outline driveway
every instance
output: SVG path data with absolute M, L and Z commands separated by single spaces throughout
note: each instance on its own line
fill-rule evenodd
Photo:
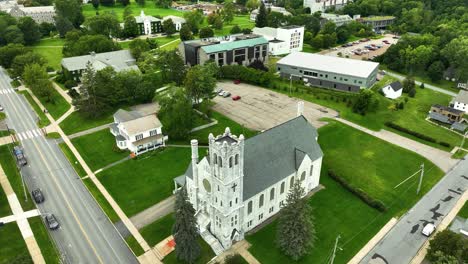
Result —
M 224 98 L 217 95 L 214 99 L 215 104 L 213 109 L 228 117 L 247 128 L 259 131 L 265 130 L 273 127 L 293 118 L 297 116 L 297 103 L 301 100 L 266 89 L 243 83 L 237 85 L 230 82 L 218 82 L 217 87 L 229 92 L 233 95 L 238 95 L 242 97 L 239 101 L 234 101 L 230 98 Z M 319 105 L 304 101 L 304 115 L 317 129 L 327 123 L 318 120 L 325 117 L 332 118 L 338 115 L 336 111 Z

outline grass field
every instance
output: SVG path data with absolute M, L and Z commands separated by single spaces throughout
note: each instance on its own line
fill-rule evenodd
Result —
M 247 28 L 251 29 L 255 27 L 255 23 L 254 21 L 250 21 L 250 16 L 248 15 L 236 15 L 233 20 L 230 24 L 224 24 L 223 28 L 219 30 L 218 29 L 214 29 L 215 35 L 217 36 L 221 36 L 230 35 L 230 32 L 232 28 L 236 25 L 237 25 L 242 29 Z M 203 24 L 202 24 L 201 28 L 208 26 L 206 19 L 205 19 Z
M 139 230 L 142 235 L 151 247 L 155 246 L 155 245 L 172 234 L 172 227 L 175 222 L 174 214 L 172 213 L 166 216 L 165 216 L 146 226 Z
M 144 254 L 144 250 L 143 249 L 134 237 L 135 236 L 130 235 L 125 239 L 128 245 L 134 253 L 136 256 L 140 256 L 140 255 Z
M 6 264 L 17 263 L 26 264 L 33 263 L 19 229 L 17 223 L 13 222 L 0 227 L 0 264 Z
M 55 89 L 51 89 L 51 99 L 48 101 L 46 98 L 42 97 L 36 95 L 42 104 L 48 111 L 55 120 L 59 119 L 61 116 L 69 110 L 71 106 Z
M 117 223 L 120 219 L 119 217 L 105 198 L 102 194 L 97 188 L 90 178 L 82 180 L 90 192 L 92 194 L 103 210 L 109 218 L 112 223 Z
M 23 210 L 27 211 L 35 209 L 35 205 L 30 196 L 28 190 L 26 193 L 28 199 L 25 202 L 25 194 L 23 189 L 22 180 L 16 164 L 15 158 L 13 157 L 12 152 L 13 144 L 6 145 L 0 146 L 0 163 L 14 191 L 17 196 Z
M 37 242 L 40 248 L 42 254 L 47 264 L 48 263 L 60 263 L 58 252 L 41 218 L 38 215 L 37 217 L 29 218 L 28 220 Z
M 133 16 L 139 16 L 142 9 L 144 11 L 145 15 L 158 16 L 162 17 L 170 15 L 179 16 L 183 17 L 183 12 L 178 10 L 161 8 L 157 7 L 153 1 L 147 1 L 144 6 L 140 6 L 134 1 L 130 1 L 130 8 L 131 6 Z M 109 12 L 114 12 L 117 16 L 120 22 L 123 22 L 123 16 L 124 6 L 117 2 L 114 6 L 106 6 L 100 5 L 97 10 L 90 4 L 83 4 L 83 15 L 87 18 L 91 17 L 96 15 L 96 10 L 100 13 Z
M 181 175 L 186 171 L 191 159 L 191 148 L 185 148 L 167 147 L 167 148 L 150 152 L 135 159 L 129 160 L 101 172 L 97 176 L 101 182 L 127 215 L 131 216 L 157 203 L 170 196 L 174 188 L 173 178 Z M 203 154 L 206 149 L 200 149 L 200 154 Z
M 116 147 L 115 138 L 110 132 L 110 131 L 106 129 L 94 133 L 75 138 L 71 140 L 74 145 L 81 155 L 89 167 L 94 171 L 112 163 L 122 159 L 128 156 L 129 152 L 120 150 Z
M 198 241 L 201 248 L 201 253 L 200 257 L 192 264 L 204 264 L 209 262 L 215 255 L 214 253 L 208 244 L 201 238 L 199 238 Z M 179 264 L 182 262 L 177 260 L 176 256 L 174 251 L 168 255 L 163 259 L 163 263 L 166 264 Z
M 0 188 L 0 217 L 2 217 L 7 216 L 12 214 L 12 212 L 9 205 L 5 192 L 4 193 L 3 188 Z
M 67 143 L 60 143 L 59 146 L 62 151 L 76 172 L 80 177 L 83 177 L 87 175 L 86 172 L 70 149 L 66 144 Z
M 56 38 L 49 38 L 45 39 L 41 39 L 40 42 L 32 46 L 33 51 L 41 55 L 48 61 L 48 65 L 56 70 L 60 70 L 61 66 L 60 67 L 61 60 L 63 56 L 62 51 L 64 43 L 64 39 Z
M 468 219 L 468 202 L 465 202 L 464 206 L 462 208 L 458 213 L 457 216 L 464 217 L 462 218 Z
M 62 121 L 59 125 L 65 134 L 69 135 L 86 130 L 103 125 L 108 124 L 113 122 L 113 116 L 111 115 L 104 116 L 100 118 L 95 119 L 91 119 L 84 117 L 79 111 L 75 111 Z
M 326 187 L 313 196 L 309 201 L 312 206 L 317 240 L 313 251 L 296 263 L 327 263 L 337 235 L 341 235 L 340 246 L 344 250 L 338 251 L 335 261 L 339 263 L 345 263 L 359 251 L 362 247 L 388 220 L 394 216 L 400 215 L 409 208 L 442 177 L 443 173 L 435 168 L 427 172 L 428 181 L 424 183 L 421 194 L 416 197 L 416 181 L 411 180 L 392 193 L 394 184 L 411 175 L 416 168 L 409 161 L 418 162 L 425 160 L 413 153 L 392 145 L 339 123 L 333 121 L 328 125 L 319 129 L 319 142 L 324 152 L 324 157 L 320 183 Z M 276 221 L 246 239 L 254 245 L 248 250 L 262 263 L 291 263 L 290 259 L 285 256 L 275 247 Z M 366 191 L 375 198 L 379 198 L 385 202 L 389 208 L 388 212 L 382 213 L 368 206 L 350 192 L 345 189 L 327 175 L 328 169 L 332 169 L 352 184 Z M 431 163 L 425 161 L 427 170 L 432 167 Z
M 44 127 L 50 124 L 50 122 L 49 120 L 39 106 L 33 99 L 31 95 L 26 91 L 20 91 L 19 93 L 23 94 L 38 116 L 38 126 L 40 127 Z

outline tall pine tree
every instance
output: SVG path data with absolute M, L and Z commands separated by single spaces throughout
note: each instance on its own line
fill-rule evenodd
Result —
M 259 11 L 259 12 L 256 17 L 255 23 L 256 27 L 262 28 L 267 26 L 268 25 L 267 16 L 267 11 L 263 2 L 263 0 L 260 6 Z
M 285 207 L 281 209 L 278 223 L 276 241 L 278 246 L 283 253 L 295 260 L 297 260 L 309 253 L 309 252 L 313 246 L 315 238 L 315 232 L 312 215 L 312 209 L 305 199 L 302 199 L 305 190 L 301 187 L 301 181 L 296 180 L 293 185 L 288 194 Z
M 192 263 L 200 256 L 201 248 L 197 241 L 199 235 L 198 235 L 195 216 L 195 211 L 192 205 L 188 199 L 187 193 L 185 188 L 181 188 L 176 194 L 175 211 L 175 222 L 172 231 L 176 245 L 175 248 L 176 258 L 187 263 Z

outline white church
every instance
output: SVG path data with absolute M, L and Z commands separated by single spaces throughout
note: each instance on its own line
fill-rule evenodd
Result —
M 192 154 L 192 160 L 185 174 L 176 178 L 175 183 L 176 189 L 186 185 L 189 198 L 195 210 L 200 233 L 203 238 L 213 249 L 217 255 L 230 247 L 235 242 L 243 239 L 245 234 L 278 212 L 286 201 L 287 193 L 295 181 L 300 181 L 307 194 L 319 185 L 320 174 L 323 154 L 317 141 L 318 137 L 317 131 L 306 119 L 302 114 L 303 103 L 300 101 L 297 117 L 263 132 L 246 140 L 243 135 L 238 136 L 233 135 L 227 127 L 225 133 L 217 136 L 209 135 L 209 150 L 206 157 L 199 160 L 197 140 L 191 140 Z

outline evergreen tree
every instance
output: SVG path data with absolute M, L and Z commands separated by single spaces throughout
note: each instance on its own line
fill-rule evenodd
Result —
M 30 17 L 26 16 L 27 17 L 21 17 L 18 21 L 18 27 L 22 32 L 24 36 L 24 41 L 26 45 L 30 45 L 38 42 L 42 36 L 39 25 Z
M 164 32 L 169 36 L 171 36 L 176 32 L 176 28 L 174 23 L 173 23 L 172 19 L 168 19 L 164 21 L 163 22 L 162 24 Z
M 287 196 L 286 205 L 281 209 L 277 229 L 276 241 L 278 246 L 282 252 L 296 261 L 308 253 L 309 253 L 314 243 L 315 237 L 315 233 L 312 215 L 312 209 L 305 199 L 302 198 L 304 194 L 304 190 L 301 186 L 301 181 L 297 180 L 294 183 Z
M 180 39 L 183 41 L 189 40 L 193 39 L 193 35 L 191 31 L 190 26 L 186 24 L 184 24 L 180 29 L 179 33 L 180 35 Z
M 258 27 L 262 28 L 267 26 L 268 25 L 267 12 L 264 3 L 262 2 L 259 9 L 259 13 L 257 15 L 255 22 L 255 26 Z
M 98 9 L 99 5 L 99 0 L 92 0 L 92 4 L 95 9 Z
M 172 231 L 176 245 L 175 248 L 175 252 L 177 259 L 188 263 L 192 263 L 200 256 L 201 248 L 197 241 L 198 236 L 194 209 L 188 198 L 185 188 L 183 188 L 177 192 L 175 206 L 175 222 Z
M 135 18 L 131 15 L 130 15 L 125 18 L 124 23 L 123 35 L 126 37 L 135 37 L 139 35 L 139 28 L 137 23 L 136 22 Z

